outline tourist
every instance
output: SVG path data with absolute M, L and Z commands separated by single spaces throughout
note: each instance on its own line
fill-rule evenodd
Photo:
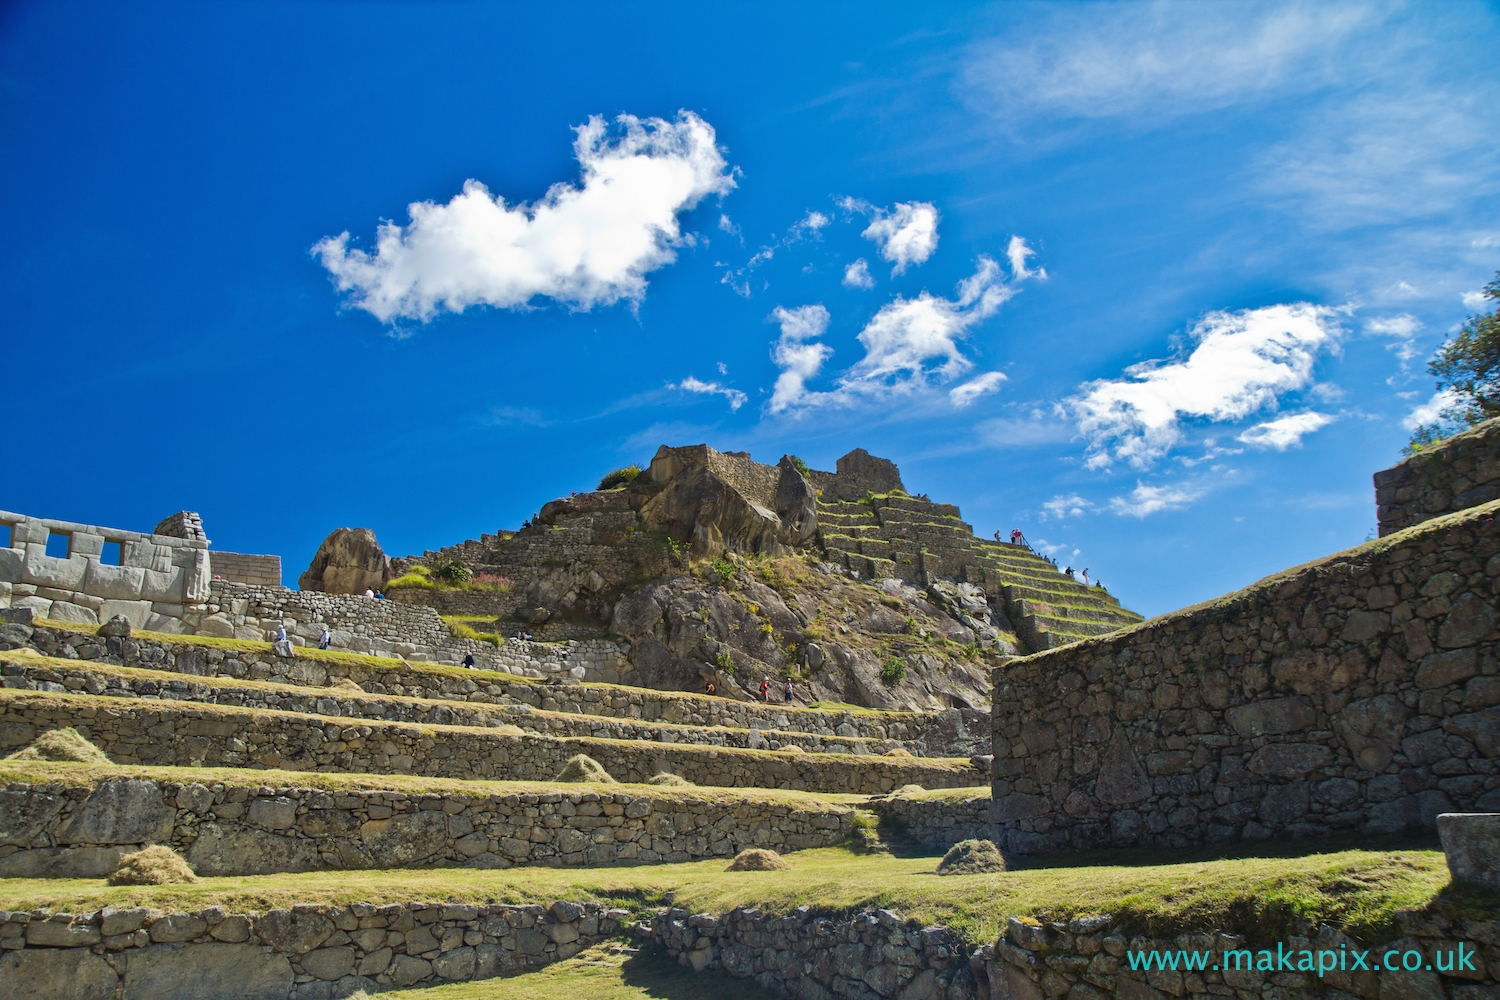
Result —
M 785 681 L 784 686 L 784 700 L 788 703 L 792 702 L 793 698 L 793 683 L 789 676 Z
M 372 589 L 368 588 L 366 589 L 364 596 L 370 599 L 374 599 L 375 593 Z
M 763 702 L 769 703 L 769 696 L 770 686 L 768 678 L 763 676 L 760 682 L 760 694 Z
M 996 529 L 994 533 L 994 538 L 997 543 L 1001 541 L 1001 535 L 999 529 Z
M 386 600 L 385 596 L 382 591 L 377 591 L 375 594 L 375 598 L 378 600 Z
M 706 693 L 708 696 L 712 696 L 716 694 L 716 687 L 713 681 L 711 679 L 706 682 Z
M 1016 545 L 1021 543 L 1024 537 L 1022 532 L 1018 529 L 1013 529 L 1010 534 L 1011 544 Z
M 1064 575 L 1070 579 L 1070 580 L 1074 578 L 1074 572 L 1071 566 L 1068 566 L 1064 571 Z
M 276 635 L 276 642 L 287 642 L 287 633 L 284 623 L 278 629 Z
M 1090 582 L 1088 568 L 1084 568 L 1081 573 L 1081 581 L 1085 586 L 1089 586 Z
M 466 652 L 462 662 L 462 665 L 466 668 L 471 669 L 475 669 L 476 662 L 472 652 Z
M 329 648 L 331 643 L 331 634 L 326 625 L 322 629 L 319 641 L 318 648 L 325 650 Z

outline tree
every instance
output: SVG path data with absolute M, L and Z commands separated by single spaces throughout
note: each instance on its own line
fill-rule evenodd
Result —
M 1437 388 L 1450 394 L 1454 401 L 1439 414 L 1439 421 L 1417 427 L 1403 452 L 1413 454 L 1465 428 L 1500 415 L 1500 314 L 1493 310 L 1487 313 L 1470 316 L 1455 337 L 1441 345 L 1428 367 L 1428 372 L 1438 378 Z M 1493 301 L 1500 301 L 1500 271 L 1484 288 L 1483 295 Z

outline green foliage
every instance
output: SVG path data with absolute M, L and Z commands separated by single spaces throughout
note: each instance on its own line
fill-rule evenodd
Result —
M 598 490 L 607 490 L 628 485 L 640 476 L 642 469 L 637 465 L 633 464 L 628 466 L 612 470 L 599 480 Z
M 804 460 L 797 456 L 793 455 L 790 458 L 792 463 L 799 473 L 805 478 L 810 478 L 810 468 Z
M 490 643 L 498 647 L 504 641 L 497 632 L 476 630 L 461 617 L 453 616 L 443 616 L 443 621 L 447 624 L 452 635 L 458 638 L 471 639 Z M 488 621 L 493 619 L 484 619 Z
M 733 676 L 734 672 L 734 666 L 731 649 L 727 646 L 723 646 L 718 651 L 716 658 L 716 665 L 728 675 Z
M 893 685 L 900 682 L 906 676 L 906 664 L 903 659 L 896 657 L 889 657 L 882 666 L 881 677 L 886 684 Z
M 867 490 L 863 498 L 856 502 L 867 504 L 873 506 L 877 495 L 872 491 Z
M 722 585 L 733 579 L 736 569 L 733 563 L 723 556 L 711 562 L 710 569 L 717 582 Z
M 1404 455 L 1416 454 L 1462 429 L 1500 415 L 1500 315 L 1493 311 L 1470 316 L 1455 337 L 1441 345 L 1428 367 L 1429 373 L 1437 377 L 1437 388 L 1451 393 L 1455 398 L 1454 402 L 1441 412 L 1438 422 L 1417 427 L 1404 451 Z M 1485 298 L 1500 302 L 1500 271 L 1484 289 Z
M 463 564 L 455 561 L 449 561 L 439 564 L 436 568 L 434 575 L 441 581 L 451 584 L 460 584 L 469 582 L 473 575 L 471 570 Z
M 665 541 L 674 562 L 681 564 L 684 550 L 682 545 L 676 538 L 667 537 Z

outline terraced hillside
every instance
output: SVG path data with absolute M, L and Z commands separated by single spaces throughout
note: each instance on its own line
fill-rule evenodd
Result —
M 1054 565 L 1023 545 L 994 542 L 975 537 L 972 526 L 962 521 L 958 507 L 900 494 L 870 495 L 864 501 L 818 501 L 819 541 L 829 559 L 865 579 L 894 578 L 924 582 L 951 580 L 970 584 L 967 596 L 984 598 L 992 619 L 988 627 L 995 634 L 1011 631 L 1028 652 L 1041 651 L 1137 623 L 1143 616 L 1128 610 L 1100 586 L 1088 587 L 1059 573 Z M 984 606 L 973 599 L 962 607 L 973 619 Z M 985 622 L 970 623 L 983 635 Z

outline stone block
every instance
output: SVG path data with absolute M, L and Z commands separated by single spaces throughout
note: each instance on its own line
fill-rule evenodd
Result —
M 152 603 L 147 601 L 106 599 L 102 604 L 97 614 L 101 622 L 107 622 L 117 616 L 123 616 L 134 629 L 145 629 L 152 616 Z
M 105 878 L 118 869 L 121 857 L 132 848 L 103 847 L 39 848 L 20 851 L 0 859 L 0 878 Z
M 181 568 L 169 566 L 160 570 L 149 568 L 145 570 L 140 597 L 155 602 L 169 602 L 180 603 L 184 602 L 183 573 Z
M 316 841 L 311 839 L 287 837 L 265 831 L 238 826 L 209 823 L 198 827 L 198 836 L 187 852 L 187 860 L 198 874 L 206 876 L 253 875 L 314 871 L 321 867 Z
M 86 801 L 74 813 L 58 836 L 60 842 L 66 844 L 133 844 L 166 842 L 170 837 L 176 810 L 164 804 L 160 787 L 153 781 L 138 779 L 109 779 L 99 784 Z
M 48 618 L 53 602 L 50 600 L 34 596 L 12 597 L 11 610 L 30 610 L 36 618 Z
M 68 601 L 54 600 L 47 616 L 59 621 L 82 624 L 99 624 L 97 613 L 86 607 Z
M 105 565 L 95 561 L 90 561 L 83 589 L 94 596 L 107 599 L 131 601 L 140 601 L 146 571 L 139 567 Z
M 125 976 L 123 1000 L 200 1000 L 204 998 L 233 997 L 237 1000 L 287 1000 L 295 977 L 290 963 L 284 955 L 250 944 L 213 943 L 209 944 L 161 944 L 132 951 Z
M 8 997 L 67 998 L 71 1000 L 114 1000 L 119 982 L 119 976 L 104 958 L 83 948 L 32 948 L 19 951 L 9 951 L 0 958 L 0 983 Z
M 0 582 L 11 583 L 20 583 L 24 574 L 25 550 L 21 548 L 0 548 Z
M 1500 813 L 1445 813 L 1437 817 L 1438 830 L 1451 875 L 1455 879 L 1494 890 L 1500 890 Z
M 68 591 L 77 591 L 81 589 L 89 564 L 88 560 L 81 558 L 56 558 L 46 555 L 43 545 L 27 544 L 19 581 L 11 581 L 39 586 L 52 587 Z
M 36 791 L 0 790 L 0 845 L 29 846 L 36 837 L 47 829 L 62 809 L 65 799 Z

